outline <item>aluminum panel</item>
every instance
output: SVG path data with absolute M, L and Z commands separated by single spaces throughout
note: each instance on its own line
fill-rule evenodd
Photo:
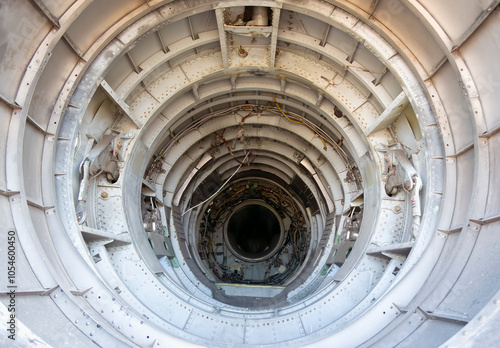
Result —
M 41 75 L 32 98 L 28 114 L 43 130 L 47 129 L 49 119 L 55 105 L 54 100 L 57 100 L 58 96 L 68 77 L 79 60 L 78 56 L 74 53 L 66 41 L 62 40 L 56 46 L 53 50 L 50 58 Z
M 94 1 L 80 14 L 67 31 L 67 34 L 82 53 L 85 53 L 100 36 L 104 34 L 106 30 L 131 11 L 145 3 L 139 0 L 110 0 L 108 1 Z
M 87 348 L 96 348 L 100 346 L 88 338 L 79 330 L 73 325 L 52 300 L 50 296 L 31 295 L 27 294 L 22 296 L 18 295 L 16 298 L 16 316 L 21 324 L 43 339 L 50 347 Z M 33 347 L 34 345 L 38 346 L 39 342 L 35 337 L 28 337 L 31 338 L 29 346 Z M 7 298 L 2 296 L 0 301 L 4 302 Z M 11 340 L 5 347 L 9 346 L 13 347 Z M 57 326 L 57 330 L 53 329 Z M 18 335 L 22 334 L 18 331 Z
M 405 340 L 396 346 L 399 348 L 420 347 L 437 347 L 444 343 L 451 336 L 457 333 L 463 326 L 462 324 L 451 322 L 435 320 L 427 320 Z
M 409 49 L 422 65 L 426 72 L 430 72 L 442 61 L 444 54 L 437 42 L 429 35 L 427 30 L 424 25 L 402 2 L 394 1 L 380 1 L 373 14 L 374 17 L 392 31 L 398 33 L 398 38 L 403 41 L 405 46 Z
M 488 131 L 500 128 L 500 119 L 498 116 L 498 101 L 500 97 L 500 75 L 497 69 L 497 58 L 500 54 L 500 11 L 494 10 L 490 15 L 472 35 L 470 39 L 460 48 L 460 52 L 471 74 L 479 95 Z M 488 54 L 483 53 L 488 51 Z
M 470 164 L 474 162 L 474 152 L 472 148 L 461 155 L 461 156 L 456 159 L 457 163 L 457 193 L 451 229 L 462 227 L 467 220 L 467 215 L 470 204 L 470 200 L 472 196 L 473 183 L 474 179 L 474 166 Z
M 45 141 L 45 136 L 40 130 L 30 123 L 27 123 L 25 129 L 24 144 L 23 148 L 24 156 L 22 156 L 23 162 L 24 185 L 26 192 L 26 198 L 31 201 L 43 206 L 41 194 L 41 172 L 43 148 Z
M 463 0 L 446 0 L 442 1 L 424 0 L 418 0 L 429 12 L 436 20 L 444 30 L 452 41 L 457 44 L 461 43 L 463 36 L 467 36 L 467 34 L 475 22 L 480 16 L 483 11 L 491 10 L 493 6 L 490 4 L 499 2 L 488 0 L 475 1 Z
M 9 245 L 8 242 L 8 231 L 16 231 L 13 223 L 9 205 L 9 198 L 0 195 L 0 255 L 2 255 L 1 263 L 5 266 L 0 268 L 0 279 L 2 279 L 0 287 L 0 293 L 7 293 L 10 289 L 7 288 L 8 284 L 7 253 Z M 25 292 L 36 291 L 43 292 L 46 290 L 40 284 L 27 259 L 24 251 L 17 235 L 15 235 L 16 240 L 13 245 L 15 248 L 15 265 L 16 269 L 15 284 L 17 287 L 16 291 L 21 292 Z M 28 248 L 27 252 L 30 252 Z
M 33 2 L 35 2 L 39 3 L 48 10 L 51 14 L 57 18 L 59 18 L 77 1 L 73 0 L 37 0 Z
M 0 15 L 0 56 L 1 60 L 0 69 L 0 95 L 12 100 L 16 97 L 18 87 L 32 57 L 36 51 L 40 43 L 50 30 L 52 26 L 48 19 L 39 11 L 33 2 L 25 0 L 9 1 L 2 1 Z
M 500 133 L 496 133 L 495 135 L 488 139 L 483 139 L 479 141 L 487 141 L 488 145 L 487 145 L 490 150 L 489 157 L 489 172 L 490 182 L 488 188 L 488 195 L 487 202 L 486 206 L 485 219 L 498 217 L 500 214 L 500 196 L 498 192 L 500 188 L 500 177 L 498 174 L 500 170 L 500 157 L 498 154 L 498 150 L 496 150 L 500 148 Z
M 299 315 L 274 312 L 272 310 L 246 311 L 246 308 L 226 310 L 238 318 L 240 325 L 243 317 L 247 324 L 244 330 L 232 331 L 231 324 L 236 321 L 225 320 L 214 328 L 213 324 L 200 327 L 193 321 L 197 312 L 214 310 L 200 299 L 195 300 L 191 296 L 197 296 L 196 279 L 186 264 L 190 261 L 180 259 L 181 268 L 176 269 L 184 286 L 177 286 L 155 275 L 162 270 L 154 254 L 145 252 L 139 256 L 136 250 L 148 252 L 149 245 L 144 237 L 135 238 L 135 245 L 127 249 L 109 248 L 120 277 L 130 277 L 126 282 L 137 296 L 126 293 L 131 304 L 141 301 L 158 312 L 164 310 L 166 321 L 144 319 L 141 306 L 129 309 L 106 283 L 101 282 L 102 276 L 95 271 L 92 258 L 87 254 L 87 247 L 79 236 L 78 226 L 75 223 L 71 184 L 79 185 L 76 179 L 64 175 L 57 175 L 56 180 L 59 184 L 58 210 L 38 208 L 40 202 L 52 202 L 50 183 L 45 182 L 48 189 L 41 192 L 49 197 L 42 197 L 38 190 L 41 180 L 51 180 L 50 175 L 40 178 L 36 171 L 43 167 L 49 168 L 43 173 L 50 173 L 52 158 L 49 153 L 40 160 L 41 153 L 36 145 L 44 145 L 43 135 L 36 138 L 29 135 L 41 133 L 36 124 L 44 124 L 47 118 L 31 121 L 24 134 L 24 117 L 12 117 L 17 122 L 11 127 L 9 157 L 13 164 L 9 184 L 23 192 L 9 202 L 15 218 L 15 225 L 23 236 L 23 248 L 30 250 L 31 267 L 45 283 L 50 284 L 50 274 L 54 272 L 59 282 L 67 282 L 67 276 L 60 265 L 78 282 L 78 290 L 84 291 L 86 285 L 93 287 L 84 295 L 65 293 L 55 300 L 70 321 L 67 321 L 104 347 L 110 345 L 135 344 L 142 346 L 154 344 L 161 347 L 164 344 L 177 345 L 179 342 L 168 334 L 175 332 L 177 337 L 205 345 L 215 344 L 211 336 L 223 341 L 226 334 L 234 334 L 236 341 L 249 344 L 301 345 L 325 338 L 319 345 L 353 345 L 353 339 L 357 345 L 388 325 L 400 315 L 393 302 L 408 304 L 434 267 L 444 244 L 447 255 L 443 255 L 442 260 L 447 260 L 457 251 L 455 243 L 446 242 L 444 233 L 435 233 L 438 216 L 443 211 L 444 220 L 453 212 L 458 227 L 464 226 L 471 206 L 470 198 L 475 186 L 471 185 L 475 180 L 479 185 L 485 175 L 494 175 L 496 164 L 487 171 L 477 171 L 478 160 L 473 152 L 477 153 L 473 121 L 468 123 L 461 122 L 461 117 L 470 118 L 467 96 L 460 89 L 466 89 L 466 80 L 463 86 L 457 83 L 457 67 L 444 65 L 435 77 L 438 90 L 449 117 L 456 147 L 452 152 L 447 152 L 448 158 L 442 158 L 441 139 L 430 110 L 422 82 L 410 72 L 420 71 L 419 60 L 424 62 L 427 71 L 433 60 L 442 51 L 432 49 L 435 45 L 421 44 L 427 40 L 428 32 L 409 20 L 405 13 L 387 22 L 389 30 L 372 18 L 368 18 L 356 3 L 366 11 L 366 6 L 377 6 L 377 2 L 356 2 L 353 6 L 345 1 L 337 3 L 350 10 L 352 14 L 335 9 L 337 15 L 328 18 L 334 8 L 332 4 L 315 0 L 294 1 L 284 0 L 278 4 L 305 14 L 299 16 L 296 12 L 292 26 L 296 27 L 296 32 L 306 33 L 310 30 L 313 36 L 320 38 L 330 23 L 344 28 L 358 40 L 363 41 L 367 50 L 361 47 L 358 54 L 362 55 L 370 51 L 366 65 L 387 64 L 410 97 L 410 99 L 418 115 L 428 146 L 421 149 L 422 153 L 415 157 L 419 162 L 419 170 L 426 175 L 429 190 L 422 191 L 425 212 L 422 220 L 422 230 L 425 231 L 415 242 L 407 260 L 392 283 L 392 273 L 397 270 L 384 269 L 385 263 L 375 258 L 363 257 L 371 233 L 377 221 L 393 227 L 376 233 L 377 242 L 390 244 L 403 237 L 404 228 L 401 226 L 408 222 L 390 211 L 394 211 L 394 203 L 384 202 L 381 210 L 379 199 L 382 193 L 378 168 L 376 167 L 370 144 L 359 134 L 362 115 L 350 119 L 333 117 L 330 121 L 333 126 L 344 127 L 339 131 L 346 135 L 344 146 L 349 147 L 359 161 L 365 187 L 365 203 L 372 210 L 363 217 L 368 220 L 363 225 L 360 238 L 342 272 L 344 283 L 324 287 L 325 292 L 317 293 L 293 308 L 286 308 L 289 312 L 300 311 L 304 322 L 301 321 Z M 81 62 L 83 71 L 88 71 L 78 88 L 58 136 L 68 140 L 56 140 L 60 148 L 56 159 L 56 175 L 71 171 L 71 166 L 77 168 L 79 162 L 72 163 L 74 137 L 90 100 L 95 96 L 95 103 L 100 105 L 100 96 L 95 92 L 101 78 L 110 68 L 114 58 L 123 49 L 138 45 L 150 28 L 153 28 L 163 20 L 185 24 L 186 16 L 191 16 L 203 6 L 207 9 L 212 5 L 222 4 L 215 1 L 176 1 L 171 3 L 127 1 L 119 3 L 99 1 L 92 11 L 85 11 L 72 30 L 77 30 L 80 42 L 95 42 L 91 52 L 99 52 L 112 37 L 109 36 L 125 28 L 124 34 L 103 49 L 103 54 L 93 61 L 93 53 L 86 56 L 88 63 Z M 314 50 L 304 49 L 304 43 L 297 43 L 282 50 L 278 61 L 285 55 L 294 56 L 285 70 L 267 70 L 258 66 L 266 63 L 263 48 L 253 49 L 248 58 L 233 60 L 243 66 L 228 71 L 219 67 L 221 65 L 220 53 L 203 52 L 200 56 L 194 48 L 178 59 L 181 68 L 189 68 L 190 81 L 170 91 L 173 97 L 168 99 L 168 113 L 165 113 L 166 118 L 173 120 L 180 117 L 176 112 L 186 112 L 198 103 L 206 103 L 190 96 L 195 94 L 190 83 L 195 81 L 210 82 L 222 77 L 225 80 L 221 83 L 208 84 L 203 97 L 214 97 L 212 106 L 216 109 L 227 107 L 238 100 L 229 94 L 238 83 L 230 85 L 229 78 L 233 73 L 248 73 L 248 65 L 261 73 L 268 71 L 274 75 L 284 74 L 282 93 L 291 99 L 282 103 L 289 105 L 289 111 L 307 109 L 299 105 L 305 100 L 312 109 L 316 102 L 322 117 L 334 113 L 334 107 L 327 99 L 332 96 L 326 94 L 323 100 L 305 88 L 296 88 L 284 79 L 294 78 L 305 86 L 323 87 L 341 100 L 343 111 L 354 110 L 365 102 L 366 92 L 361 85 L 343 83 L 339 86 L 327 85 L 327 81 L 319 77 L 325 71 L 334 73 L 327 65 L 327 60 L 318 61 Z M 128 227 L 136 237 L 143 232 L 138 199 L 143 171 L 151 151 L 138 141 L 138 150 L 132 156 L 136 159 L 127 168 L 123 190 Z M 164 91 L 161 90 L 170 86 L 166 84 L 152 85 L 147 80 L 145 83 L 155 97 L 149 96 L 137 105 L 137 111 L 151 120 L 149 134 L 142 133 L 136 139 L 146 139 L 153 148 L 161 139 L 153 139 L 153 135 L 167 134 L 167 122 L 154 122 L 153 119 L 167 105 L 154 102 Z M 119 188 L 108 189 L 114 198 L 108 198 L 107 204 L 99 206 L 102 210 L 109 212 L 111 218 L 107 223 L 124 224 Z M 101 119 L 104 113 L 92 112 L 89 106 L 81 134 L 88 132 L 100 136 L 108 124 Z M 355 298 L 363 299 L 364 302 L 339 322 L 325 323 L 334 316 L 334 310 L 342 307 L 344 296 L 348 297 L 349 306 L 356 306 Z M 458 156 L 457 176 L 454 182 L 455 165 L 449 167 L 452 172 L 447 178 L 450 191 L 442 192 L 444 160 L 453 160 L 457 150 L 469 149 Z M 453 282 L 461 266 L 455 262 L 448 278 L 432 277 L 425 292 L 443 281 L 439 296 L 448 290 L 446 281 Z M 470 260 L 465 257 L 459 261 L 466 262 L 487 263 L 495 249 L 484 247 L 485 255 L 472 255 Z M 24 171 L 30 207 L 26 207 L 24 185 L 16 185 L 17 167 Z M 401 5 L 392 1 L 378 1 L 379 16 L 385 9 L 392 10 L 393 15 Z M 270 102 L 269 96 L 277 88 L 274 82 L 271 86 L 246 86 L 247 89 L 263 90 L 266 94 L 261 100 Z M 423 326 L 415 331 L 415 342 L 423 335 L 422 342 L 430 341 L 432 330 Z M 107 32 L 105 37 L 95 34 L 122 18 L 120 28 Z M 133 16 L 123 17 L 127 5 L 133 9 L 132 4 L 142 5 L 143 12 L 138 11 Z M 399 141 L 391 137 L 388 131 L 377 134 L 377 141 Z M 342 290 L 345 295 L 336 298 L 336 303 L 328 306 L 326 300 L 333 299 L 334 289 Z M 17 139 L 20 141 L 24 135 L 24 156 L 17 156 Z M 443 193 L 450 199 L 448 212 L 440 209 Z M 180 314 L 175 331 L 168 322 L 169 315 Z M 297 145 L 297 138 L 282 133 L 282 142 L 296 143 L 289 148 Z M 357 285 L 357 278 L 372 276 L 373 282 L 364 278 L 364 285 L 353 289 L 349 285 Z M 179 143 L 177 157 L 192 146 L 189 143 Z M 324 322 L 317 324 L 318 317 L 314 315 L 314 308 L 324 313 L 331 308 L 332 312 L 318 318 Z M 35 88 L 22 86 L 28 103 Z M 39 105 L 45 107 L 57 98 L 54 93 Z M 30 71 L 28 67 L 26 78 L 37 78 L 41 71 Z M 163 303 L 164 295 L 174 297 L 178 303 Z M 375 104 L 372 111 L 370 105 L 358 109 L 371 115 L 376 108 Z M 440 339 L 454 333 L 446 327 L 442 329 Z M 372 293 L 376 299 L 372 305 L 371 298 L 363 298 L 373 285 Z M 88 17 L 96 8 L 107 9 L 93 18 Z M 281 325 L 275 330 L 269 329 L 271 325 L 262 326 L 264 323 L 277 322 Z M 321 147 L 319 139 L 306 136 L 317 148 Z M 417 57 L 398 55 L 397 52 L 409 53 L 406 44 Z M 186 331 L 191 325 L 203 339 Z M 463 115 L 455 116 L 455 108 L 467 110 Z M 42 78 L 38 94 L 48 85 Z M 165 4 L 159 12 L 150 12 L 155 6 Z M 239 95 L 240 99 L 252 96 L 246 91 Z M 262 129 L 252 134 L 273 134 Z M 326 180 L 335 173 L 324 170 Z M 83 23 L 96 26 L 81 30 Z M 215 320 L 226 314 L 212 313 Z M 114 14 L 103 19 L 115 5 Z M 492 217 L 497 215 L 493 207 L 488 213 Z M 493 136 L 489 134 L 493 146 L 498 146 Z M 401 336 L 391 342 L 398 343 L 405 337 Z M 28 108 L 18 112 L 26 116 Z M 487 239 L 496 246 L 496 238 Z M 282 316 L 264 320 L 255 318 Z M 314 20 L 328 20 L 328 25 Z M 67 230 L 59 226 L 62 219 Z M 180 132 L 183 122 L 176 123 Z M 188 63 L 180 61 L 197 57 Z M 379 64 L 372 57 L 380 58 L 382 63 Z M 143 75 L 133 82 L 139 84 Z M 464 239 L 464 254 L 468 254 Z M 263 148 L 264 155 L 271 147 Z M 147 57 L 147 49 L 140 53 Z M 215 91 L 207 91 L 211 87 L 217 87 Z M 310 279 L 302 279 L 310 286 Z M 459 280 L 457 287 L 467 280 Z M 17 158 L 23 165 L 16 166 Z M 287 45 L 283 40 L 280 49 Z M 313 151 L 308 151 L 312 161 Z M 496 193 L 492 188 L 490 198 Z M 399 47 L 392 47 L 387 40 Z M 312 335 L 302 338 L 306 332 Z M 274 4 L 273 2 L 265 2 L 264 5 Z M 140 18 L 135 24 L 131 20 Z M 457 200 L 453 192 L 457 189 Z M 458 233 L 450 237 L 455 240 Z M 339 175 L 341 181 L 346 175 Z M 491 186 L 497 183 L 491 179 Z M 487 196 L 475 195 L 481 199 Z M 161 131 L 152 128 L 162 127 Z M 478 179 L 474 175 L 481 173 Z M 153 336 L 159 341 L 153 342 Z M 489 276 L 496 279 L 496 274 Z
M 12 109 L 3 103 L 0 102 L 0 190 L 6 191 L 6 161 L 5 154 L 7 146 L 7 137 L 9 129 L 10 120 L 12 113 Z
M 463 85 L 457 81 L 458 79 L 450 63 L 446 62 L 433 77 L 432 80 L 441 99 L 442 107 L 444 107 L 448 120 L 448 124 L 450 128 L 455 147 L 455 151 L 459 151 L 469 145 L 473 143 L 474 133 L 474 122 L 470 117 L 470 110 L 464 95 L 466 92 Z
M 470 255 L 468 261 L 456 282 L 448 295 L 435 311 L 446 316 L 451 316 L 464 317 L 471 319 L 480 311 L 495 294 L 500 287 L 500 278 L 498 271 L 500 264 L 500 255 L 498 251 L 500 247 L 500 240 L 498 232 L 500 227 L 500 222 L 496 221 L 482 226 L 477 225 L 473 228 L 478 231 L 477 240 L 474 245 L 474 249 Z M 488 282 L 483 281 L 488 278 Z

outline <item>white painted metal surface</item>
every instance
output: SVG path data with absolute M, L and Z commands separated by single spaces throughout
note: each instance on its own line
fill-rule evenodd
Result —
M 1 255 L 13 256 L 8 237 L 15 236 L 15 278 L 5 266 L 1 271 L 2 346 L 13 345 L 5 324 L 11 300 L 8 293 L 15 288 L 16 343 L 79 346 L 341 346 L 437 346 L 443 344 L 473 346 L 496 343 L 499 266 L 497 226 L 500 215 L 497 174 L 499 121 L 496 110 L 500 73 L 496 59 L 500 50 L 498 1 L 359 0 L 249 1 L 78 1 L 3 1 L 0 13 L 0 199 Z M 278 199 L 298 204 L 303 217 L 290 224 L 290 239 L 283 238 L 302 260 L 297 272 L 276 284 L 265 284 L 261 273 L 267 268 L 237 261 L 224 244 L 222 216 L 208 248 L 222 266 L 228 259 L 237 275 L 229 280 L 216 273 L 199 246 L 207 227 L 201 223 L 221 196 L 232 209 L 242 204 L 231 194 L 233 176 L 251 192 L 264 182 L 288 189 L 291 196 Z M 278 280 L 291 256 L 278 256 L 269 267 Z M 423 182 L 420 193 L 403 179 L 405 171 Z M 87 154 L 95 153 L 94 171 L 84 176 Z M 408 160 L 396 160 L 380 149 L 397 148 Z M 299 251 L 296 235 L 307 235 L 307 247 Z M 245 278 L 243 269 L 259 273 Z M 386 182 L 392 183 L 391 192 L 385 191 Z M 214 195 L 224 185 L 225 195 Z M 101 138 L 113 140 L 99 145 Z

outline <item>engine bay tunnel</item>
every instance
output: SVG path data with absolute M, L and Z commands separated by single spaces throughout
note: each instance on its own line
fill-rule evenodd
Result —
M 262 1 L 20 0 L 0 3 L 0 223 L 2 234 L 0 249 L 14 269 L 3 268 L 0 312 L 4 321 L 0 345 L 95 347 L 234 347 L 332 347 L 489 346 L 498 339 L 499 266 L 498 246 L 499 202 L 497 169 L 499 122 L 495 109 L 498 97 L 499 1 L 315 1 Z

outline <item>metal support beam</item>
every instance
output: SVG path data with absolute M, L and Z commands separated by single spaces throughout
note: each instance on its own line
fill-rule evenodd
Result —
M 280 17 L 281 10 L 278 8 L 273 8 L 272 21 L 272 26 L 271 41 L 269 55 L 270 53 L 269 60 L 269 66 L 271 67 L 275 67 L 277 49 L 278 29 Z
M 231 82 L 232 90 L 235 90 L 236 88 L 236 82 L 237 76 L 238 75 L 234 74 L 232 75 L 231 76 L 231 80 L 230 78 Z
M 162 51 L 165 53 L 168 53 L 169 51 L 168 46 L 166 46 L 166 45 L 161 34 L 159 30 L 157 31 L 156 32 L 156 33 L 159 39 L 160 43 L 162 47 Z
M 388 259 L 398 259 L 404 261 L 408 256 L 413 246 L 414 241 L 409 241 L 411 242 L 399 243 L 379 247 L 374 245 L 369 247 L 366 253 L 369 255 L 371 255 Z
M 368 8 L 369 17 L 370 19 L 373 15 L 374 11 L 375 11 L 377 6 L 379 2 L 379 0 L 373 0 L 371 4 L 370 5 L 369 10 Z
M 223 67 L 226 68 L 229 66 L 229 49 L 227 39 L 227 35 L 224 26 L 224 15 L 223 10 L 222 8 L 219 8 L 215 9 L 217 23 L 219 34 L 219 38 L 221 49 Z
M 131 240 L 129 234 L 125 232 L 118 234 L 96 229 L 81 225 L 80 225 L 82 236 L 88 243 L 92 242 L 105 241 L 108 246 L 118 246 L 130 244 Z
M 318 92 L 317 100 L 316 102 L 316 106 L 319 106 L 321 103 L 323 99 L 324 95 L 322 92 Z
M 387 66 L 380 75 L 380 76 L 376 78 L 373 82 L 374 85 L 377 86 L 381 83 L 380 82 L 387 72 L 388 71 Z
M 457 227 L 457 228 L 445 230 L 443 229 L 437 229 L 437 231 L 448 235 L 456 233 L 460 233 L 462 231 L 462 227 Z
M 191 35 L 191 36 L 193 40 L 197 40 L 199 37 L 197 33 L 195 33 L 193 27 L 191 17 L 187 17 L 188 22 Z
M 358 110 L 364 106 L 369 100 L 371 96 L 370 94 L 363 102 L 352 111 L 352 115 L 353 114 Z
M 285 91 L 286 85 L 286 78 L 282 77 L 281 80 L 281 88 L 280 88 L 282 93 L 286 92 Z
M 367 128 L 365 132 L 367 136 L 379 130 L 385 129 L 392 124 L 401 113 L 402 113 L 409 103 L 408 98 L 404 92 L 401 92 L 393 101 L 381 115 L 376 119 L 374 123 Z
M 75 53 L 80 59 L 85 60 L 83 57 L 84 55 L 83 53 L 72 39 L 66 34 L 64 34 L 63 37 L 68 44 Z
M 135 63 L 135 62 L 130 54 L 130 52 L 127 52 L 126 55 L 128 58 L 133 67 L 134 70 L 138 75 L 141 71 L 140 67 Z
M 352 50 L 351 51 L 346 59 L 351 65 L 354 60 L 354 57 L 360 43 L 358 42 L 360 41 L 356 41 L 356 43 Z
M 131 114 L 129 106 L 119 98 L 117 94 L 105 80 L 102 80 L 101 85 L 101 86 L 107 95 L 119 109 L 127 115 L 134 123 L 138 128 L 142 128 L 143 124 L 138 118 Z
M 476 30 L 488 17 L 495 9 L 500 3 L 500 0 L 493 0 L 486 9 L 482 11 L 482 12 L 479 16 L 475 21 L 459 39 L 455 42 L 453 42 L 453 46 L 451 50 L 452 52 L 458 50 L 468 39 Z
M 334 80 L 337 75 L 339 75 L 343 78 L 345 77 L 349 68 L 348 64 L 347 66 L 346 64 L 344 67 L 343 65 L 343 69 L 340 72 L 340 74 L 336 74 L 331 80 L 331 81 L 335 81 Z
M 192 23 L 191 17 L 187 17 L 187 19 L 190 31 L 191 37 L 193 41 L 198 39 L 199 38 L 198 34 L 194 31 Z M 195 53 L 198 54 L 199 52 L 197 47 L 195 47 Z
M 435 73 L 439 71 L 440 69 L 448 60 L 447 56 L 445 56 L 434 66 L 436 67 L 432 68 L 430 72 L 429 72 L 427 77 L 426 80 L 431 79 L 435 74 Z
M 325 24 L 326 26 L 325 31 L 323 35 L 323 37 L 320 43 L 321 46 L 324 47 L 325 47 L 326 43 L 326 41 L 330 32 L 331 26 L 330 24 L 326 23 Z
M 0 95 L 0 102 L 1 100 L 4 104 L 13 109 L 19 109 L 20 107 L 15 101 L 8 98 L 1 94 Z
M 6 191 L 1 188 L 0 189 L 0 195 L 7 197 L 10 197 L 16 195 L 20 193 L 19 191 Z
M 192 89 L 193 95 L 197 101 L 198 99 L 199 101 L 199 95 L 198 90 L 199 84 L 194 84 Z
M 44 15 L 49 19 L 52 24 L 58 27 L 60 27 L 60 24 L 58 18 L 53 14 L 51 12 L 42 0 L 31 0 L 31 2 L 35 4 Z
M 33 295 L 42 296 L 48 296 L 60 287 L 56 286 L 51 288 L 39 290 L 34 290 L 32 289 L 28 290 L 16 289 L 15 293 L 17 297 L 18 296 L 35 296 Z M 8 288 L 7 291 L 4 291 L 0 292 L 0 295 L 5 296 L 10 294 L 10 290 Z M 14 286 L 9 286 L 12 287 Z
M 454 323 L 466 326 L 470 320 L 467 317 L 463 316 L 453 316 L 446 313 L 433 312 L 425 310 L 421 307 L 417 307 L 418 310 L 428 319 L 432 320 L 436 320 Z
M 27 117 L 27 121 L 28 121 L 36 128 L 45 135 L 55 135 L 52 133 L 47 132 L 45 128 L 40 125 L 33 117 L 28 114 Z

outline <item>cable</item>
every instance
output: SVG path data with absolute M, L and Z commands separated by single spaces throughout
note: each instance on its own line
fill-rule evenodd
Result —
M 223 135 L 220 135 L 221 138 L 225 144 L 228 151 L 231 155 L 237 162 L 241 164 L 245 164 L 249 165 L 252 161 L 253 163 L 253 158 L 252 160 L 245 163 L 241 161 L 237 158 L 236 157 L 230 148 L 230 147 L 227 141 Z
M 282 110 L 277 102 L 274 93 L 273 95 L 273 100 L 275 103 L 277 107 L 283 116 L 288 120 L 295 123 L 305 125 L 303 122 L 293 120 L 288 117 Z
M 182 137 L 188 133 L 196 129 L 201 125 L 211 119 L 215 117 L 225 115 L 230 113 L 235 110 L 241 109 L 245 106 L 254 106 L 254 104 L 248 104 L 246 105 L 239 105 L 222 110 L 216 112 L 212 112 L 206 116 L 202 117 L 189 126 L 180 133 L 174 137 L 166 147 L 160 151 L 159 156 L 165 157 L 167 153 L 174 144 Z
M 251 116 L 252 116 L 253 112 L 252 110 L 251 112 L 246 115 L 247 116 L 242 117 L 241 121 L 239 122 L 243 124 L 246 119 L 247 118 Z
M 239 170 L 242 166 L 245 160 L 247 159 L 250 152 L 248 152 L 245 157 L 243 161 L 243 163 L 241 163 L 235 171 L 223 184 L 215 193 L 205 200 L 193 207 L 192 207 L 183 213 L 181 216 L 183 216 L 189 212 L 190 211 L 205 203 L 211 199 L 219 193 L 232 178 Z
M 276 100 L 274 93 L 273 95 L 273 99 L 277 107 L 283 116 L 288 120 L 295 123 L 303 125 L 307 127 L 320 138 L 323 143 L 325 152 L 327 149 L 327 147 L 324 139 L 316 132 L 309 126 L 303 122 L 290 119 L 282 110 L 278 104 Z
M 305 118 L 292 112 L 288 112 L 298 118 L 302 118 L 304 122 L 313 132 L 319 136 L 321 136 L 325 139 L 328 139 L 328 144 L 333 147 L 333 150 L 337 152 L 342 159 L 347 168 L 351 169 L 356 166 L 350 163 L 349 157 L 341 147 L 343 141 L 343 137 L 338 142 L 333 139 L 329 134 L 319 127 L 312 122 Z M 281 113 L 271 109 L 270 111 L 274 113 Z
M 291 122 L 297 123 L 305 126 L 310 129 L 313 133 L 319 137 L 323 144 L 325 150 L 327 150 L 327 144 L 333 147 L 333 150 L 339 154 L 342 160 L 348 169 L 352 169 L 354 167 L 351 163 L 349 157 L 341 147 L 342 139 L 338 142 L 333 139 L 326 131 L 319 127 L 313 122 L 302 116 L 292 112 L 288 112 L 288 114 L 293 116 L 301 121 L 292 119 L 282 110 L 276 100 L 275 95 L 273 95 L 273 98 L 276 108 L 264 107 L 273 113 L 281 114 Z M 193 131 L 209 120 L 219 116 L 226 115 L 237 110 L 242 111 L 255 106 L 254 104 L 246 104 L 232 107 L 222 110 L 216 112 L 212 112 L 194 122 L 180 133 L 175 136 L 159 153 L 159 158 L 165 158 L 170 149 L 184 136 L 188 133 Z M 255 113 L 252 109 L 249 113 L 242 117 L 240 123 L 243 124 L 248 117 L 255 116 Z M 150 176 L 155 168 L 151 167 L 148 176 Z

